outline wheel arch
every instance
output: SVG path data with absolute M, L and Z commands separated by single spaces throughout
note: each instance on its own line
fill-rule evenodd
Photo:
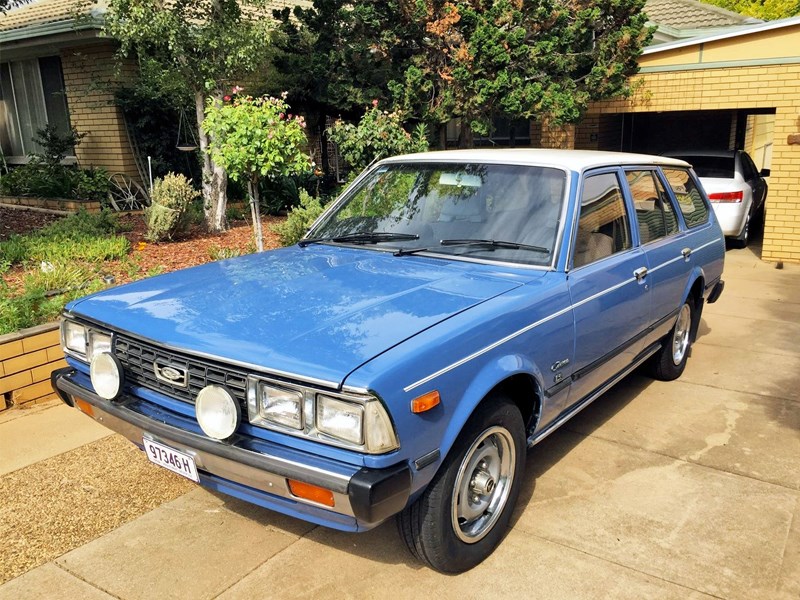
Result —
M 698 270 L 690 280 L 684 297 L 684 302 L 691 301 L 692 315 L 692 321 L 690 333 L 690 341 L 695 342 L 699 327 L 704 300 L 705 280 L 703 273 Z
M 489 363 L 475 375 L 459 401 L 459 409 L 453 416 L 441 441 L 440 449 L 442 462 L 451 450 L 461 432 L 478 408 L 498 395 L 505 396 L 519 408 L 527 434 L 536 426 L 543 410 L 542 373 L 523 356 L 511 355 Z M 513 363 L 514 369 L 509 368 Z

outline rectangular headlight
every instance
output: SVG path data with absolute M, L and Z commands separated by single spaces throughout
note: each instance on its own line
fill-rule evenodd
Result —
M 89 330 L 88 339 L 88 344 L 87 357 L 91 360 L 96 355 L 102 352 L 106 352 L 111 353 L 111 336 L 94 330 Z
M 304 426 L 303 419 L 303 395 L 300 391 L 279 388 L 260 382 L 257 387 L 256 397 L 249 399 L 248 408 L 250 422 L 257 425 L 261 422 L 266 421 L 295 429 L 302 430 Z
M 364 407 L 358 404 L 346 402 L 319 394 L 317 398 L 316 417 L 316 427 L 321 432 L 344 441 L 359 445 L 363 444 L 363 425 Z
M 75 353 L 85 356 L 87 351 L 87 332 L 85 326 L 70 320 L 64 320 L 62 323 L 62 329 L 63 343 L 66 349 Z

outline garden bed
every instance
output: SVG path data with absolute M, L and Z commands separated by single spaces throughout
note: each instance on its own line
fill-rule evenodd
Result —
M 64 302 L 105 285 L 117 285 L 150 276 L 254 251 L 252 225 L 244 220 L 232 221 L 229 231 L 211 235 L 201 226 L 192 226 L 189 231 L 172 242 L 152 243 L 145 240 L 146 228 L 142 216 L 137 214 L 122 214 L 117 216 L 121 232 L 99 237 L 96 250 L 88 244 L 74 250 L 86 254 L 81 260 L 69 261 L 70 242 L 60 242 L 53 248 L 39 248 L 45 245 L 43 240 L 37 240 L 38 253 L 57 252 L 60 257 L 51 259 L 56 265 L 66 261 L 70 268 L 81 269 L 92 278 L 76 288 L 48 290 L 33 299 L 32 304 L 37 311 L 33 322 L 20 321 L 24 327 L 41 325 L 40 315 L 49 315 L 50 320 L 56 318 Z M 39 348 L 33 349 L 34 357 L 43 359 L 37 365 L 34 358 L 28 357 L 22 342 L 27 332 L 0 331 L 4 352 L 3 360 L 12 360 L 13 374 L 4 365 L 0 378 L 15 375 L 19 381 L 12 386 L 9 378 L 0 394 L 0 410 L 9 405 L 18 405 L 45 399 L 42 395 L 32 396 L 43 391 L 42 380 L 35 382 L 23 372 L 36 373 L 37 377 L 52 364 L 62 359 L 52 348 L 41 353 Z M 10 310 L 20 310 L 2 302 L 25 294 L 35 280 L 48 278 L 49 261 L 37 258 L 0 266 L 2 294 L 5 298 L 0 299 L 0 324 L 11 321 Z M 15 236 L 33 234 L 65 218 L 46 213 L 0 207 L 0 242 L 21 239 Z M 262 219 L 265 248 L 279 247 L 278 237 L 272 232 L 272 226 L 283 221 L 285 217 L 266 216 Z M 49 325 L 48 336 L 57 335 L 54 325 Z M 107 251 L 114 258 L 102 259 L 102 253 Z M 22 388 L 39 384 L 37 388 L 21 392 Z M 34 328 L 33 335 L 44 333 Z

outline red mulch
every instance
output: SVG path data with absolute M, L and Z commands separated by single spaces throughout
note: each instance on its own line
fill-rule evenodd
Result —
M 104 263 L 103 272 L 114 275 L 118 284 L 151 274 L 171 271 L 212 261 L 212 252 L 216 249 L 237 250 L 243 254 L 254 251 L 255 245 L 251 224 L 247 221 L 231 221 L 229 230 L 219 234 L 207 233 L 202 226 L 195 226 L 187 233 L 172 242 L 152 243 L 144 239 L 146 229 L 142 214 L 120 214 L 120 221 L 128 232 L 121 233 L 132 243 L 128 261 L 115 261 Z M 62 217 L 35 211 L 11 209 L 0 207 L 0 242 L 15 233 L 22 234 L 34 231 Z M 284 217 L 267 216 L 262 218 L 265 248 L 275 248 L 280 245 L 277 235 L 270 230 L 272 225 L 282 222 Z M 4 279 L 13 287 L 21 282 L 23 275 L 22 269 L 18 267 L 5 274 Z

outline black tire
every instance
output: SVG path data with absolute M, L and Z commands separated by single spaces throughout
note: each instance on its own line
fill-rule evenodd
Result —
M 435 570 L 445 573 L 459 573 L 471 569 L 489 556 L 505 535 L 519 493 L 520 481 L 525 468 L 526 446 L 524 423 L 519 409 L 505 397 L 490 397 L 480 406 L 468 421 L 438 472 L 421 497 L 398 515 L 397 522 L 400 534 L 414 556 Z
M 651 372 L 654 378 L 664 381 L 670 381 L 678 378 L 684 372 L 693 336 L 694 308 L 691 296 L 683 305 L 680 310 L 675 324 L 672 330 L 664 339 L 663 346 L 654 356 L 651 363 Z
M 733 247 L 740 249 L 746 248 L 749 242 L 752 224 L 754 217 L 754 212 L 751 207 L 751 211 L 747 215 L 745 223 L 741 232 L 737 237 L 730 240 Z

